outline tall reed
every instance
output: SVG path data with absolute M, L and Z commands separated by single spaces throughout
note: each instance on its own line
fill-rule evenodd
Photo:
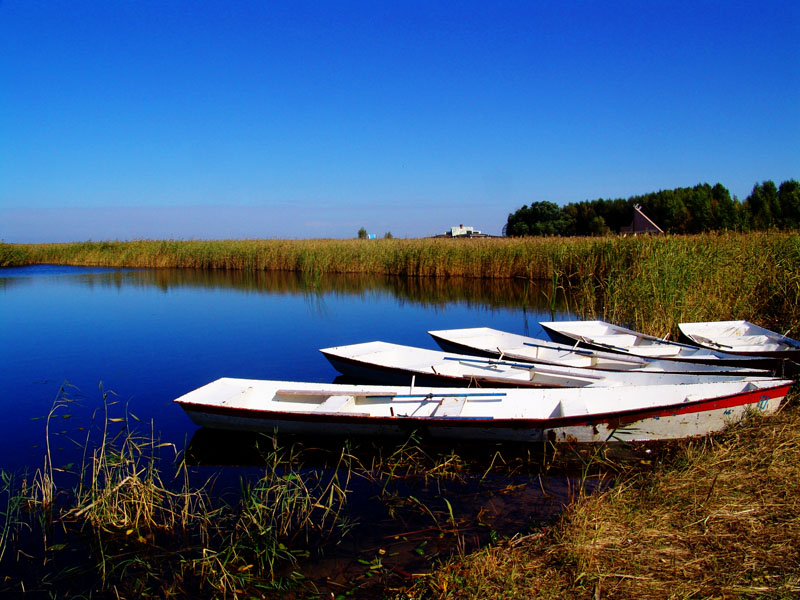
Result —
M 584 318 L 601 317 L 658 335 L 677 334 L 677 323 L 684 321 L 746 319 L 783 331 L 800 329 L 800 233 L 759 232 L 647 237 L 481 239 L 271 240 L 89 242 L 70 244 L 0 244 L 0 266 L 46 263 L 124 267 L 176 267 L 254 271 L 295 271 L 320 281 L 323 275 L 337 273 L 393 275 L 404 278 L 467 278 L 544 280 L 550 282 L 553 291 L 566 290 L 570 309 Z

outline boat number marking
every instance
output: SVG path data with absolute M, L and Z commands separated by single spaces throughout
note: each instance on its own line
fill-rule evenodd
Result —
M 768 403 L 769 399 L 767 395 L 762 395 L 759 402 L 757 404 L 758 409 L 762 410 L 762 411 L 766 410 Z

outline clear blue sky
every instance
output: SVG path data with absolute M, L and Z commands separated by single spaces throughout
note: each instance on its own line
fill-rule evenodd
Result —
M 509 213 L 530 202 L 546 200 L 561 204 L 599 198 L 624 197 L 668 188 L 720 182 L 743 201 L 757 181 L 800 179 L 800 1 L 579 2 L 328 2 L 0 0 L 0 239 L 10 242 L 162 238 L 184 239 L 353 237 L 362 225 L 379 236 L 416 237 L 442 232 L 460 223 L 498 235 Z

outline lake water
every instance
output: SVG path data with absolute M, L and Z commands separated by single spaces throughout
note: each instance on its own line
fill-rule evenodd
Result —
M 546 291 L 523 281 L 490 282 L 481 280 L 402 279 L 377 277 L 326 277 L 306 279 L 296 274 L 177 270 L 127 270 L 41 266 L 0 269 L 0 361 L 1 377 L 0 470 L 30 473 L 43 465 L 46 417 L 62 388 L 72 402 L 57 410 L 50 422 L 51 446 L 55 467 L 80 464 L 93 414 L 103 406 L 103 389 L 116 404 L 114 414 L 132 413 L 163 442 L 173 443 L 179 451 L 194 445 L 201 463 L 229 472 L 218 480 L 235 483 L 251 467 L 250 457 L 235 453 L 245 436 L 198 430 L 172 399 L 222 376 L 248 378 L 332 382 L 339 375 L 317 350 L 324 347 L 379 340 L 436 349 L 428 330 L 483 326 L 544 337 L 537 321 L 570 316 L 562 309 L 552 310 Z M 484 542 L 490 531 L 511 534 L 560 511 L 575 490 L 575 478 L 533 475 L 511 465 L 509 474 L 459 483 L 398 482 L 397 496 L 412 496 L 443 507 L 444 494 L 463 522 L 479 523 Z M 314 561 L 317 579 L 359 577 L 363 545 L 387 544 L 385 530 L 367 526 L 323 562 Z M 413 552 L 429 541 L 452 549 L 453 539 L 423 536 L 396 542 L 395 559 L 402 569 L 424 568 L 431 555 L 421 558 Z M 385 511 L 377 518 L 387 526 L 386 505 L 366 507 L 377 495 L 366 488 L 353 494 L 355 510 L 363 524 L 369 511 Z M 409 516 L 390 527 L 427 531 Z M 477 460 L 493 461 L 493 449 L 488 447 Z
M 101 405 L 100 384 L 140 419 L 153 422 L 163 441 L 174 442 L 181 448 L 196 428 L 171 400 L 220 376 L 331 382 L 338 374 L 317 350 L 324 347 L 379 340 L 436 349 L 426 330 L 482 326 L 535 335 L 542 334 L 537 321 L 551 318 L 545 293 L 522 282 L 505 282 L 499 286 L 487 281 L 334 277 L 306 280 L 295 274 L 178 270 L 118 270 L 43 265 L 0 270 L 0 354 L 3 418 L 0 422 L 0 468 L 11 470 L 41 465 L 44 420 L 62 385 L 87 410 Z

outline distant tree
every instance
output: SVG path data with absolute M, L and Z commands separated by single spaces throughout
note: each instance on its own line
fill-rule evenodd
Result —
M 540 235 L 562 235 L 568 228 L 568 215 L 564 213 L 560 207 L 554 203 L 546 201 L 531 203 L 530 207 L 524 206 L 514 213 L 509 214 L 508 221 L 506 225 L 506 235 L 511 236 Z
M 796 229 L 800 227 L 800 183 L 796 180 L 789 180 L 782 183 L 778 190 L 778 198 L 782 219 L 781 227 L 785 229 Z
M 363 227 L 361 227 L 358 231 L 358 239 L 366 239 L 368 235 L 367 230 Z
M 684 195 L 683 202 L 689 217 L 686 224 L 686 233 L 698 233 L 714 229 L 714 217 L 712 211 L 712 190 L 711 186 L 707 184 L 698 185 L 690 190 L 687 187 Z
M 592 202 L 586 201 L 578 203 L 571 203 L 562 208 L 564 227 L 563 233 L 567 235 L 592 236 L 597 235 L 603 235 L 612 232 L 602 214 L 605 208 L 602 200 Z
M 765 230 L 770 228 L 780 222 L 780 206 L 778 198 L 778 191 L 773 181 L 768 180 L 760 184 L 755 184 L 751 193 L 744 201 L 744 206 L 748 221 L 750 227 L 756 230 Z
M 601 217 L 612 232 L 619 232 L 622 227 L 630 225 L 633 219 L 633 203 L 628 200 L 619 198 L 603 200 L 602 198 L 593 202 L 597 216 Z
M 742 203 L 719 183 L 713 186 L 703 183 L 690 187 L 675 188 L 622 199 L 600 199 L 568 204 L 562 207 L 548 201 L 534 202 L 510 213 L 502 232 L 508 236 L 545 235 L 574 235 L 581 236 L 602 235 L 619 231 L 633 221 L 634 205 L 639 204 L 647 216 L 668 233 L 697 233 L 715 230 L 767 229 L 773 227 L 784 229 L 800 228 L 800 183 L 794 179 L 782 183 L 779 188 L 771 181 L 756 184 L 747 199 Z
M 713 217 L 713 222 L 712 229 L 718 230 L 731 229 L 738 229 L 741 227 L 740 216 L 741 208 L 738 202 L 732 198 L 728 190 L 718 182 L 711 190 L 711 209 Z
M 384 236 L 385 239 L 393 239 L 393 236 L 391 232 L 389 231 L 387 231 Z
M 690 215 L 684 202 L 686 188 L 677 188 L 673 190 L 663 190 L 633 199 L 634 203 L 641 204 L 645 213 L 660 227 L 666 232 L 675 233 L 683 233 L 687 231 L 690 220 Z
M 589 234 L 593 236 L 607 235 L 612 232 L 603 218 L 599 216 L 595 216 L 589 221 L 588 226 Z

